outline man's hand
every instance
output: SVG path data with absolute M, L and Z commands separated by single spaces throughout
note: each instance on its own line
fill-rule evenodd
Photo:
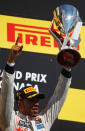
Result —
M 15 43 L 15 45 L 13 45 L 10 51 L 8 58 L 8 62 L 11 63 L 15 63 L 16 57 L 20 55 L 22 51 L 23 46 L 19 46 L 18 43 L 19 39 L 19 35 Z

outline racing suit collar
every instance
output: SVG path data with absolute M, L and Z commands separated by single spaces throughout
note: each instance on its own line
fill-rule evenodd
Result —
M 35 117 L 31 117 L 28 115 L 21 114 L 18 110 L 17 113 L 17 114 L 20 118 L 30 120 L 28 121 L 35 120 L 39 119 L 39 115 Z

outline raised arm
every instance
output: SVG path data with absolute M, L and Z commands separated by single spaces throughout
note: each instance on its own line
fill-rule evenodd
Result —
M 0 98 L 0 126 L 2 130 L 2 131 L 6 130 L 5 129 L 10 123 L 11 114 L 13 110 L 14 106 L 14 85 L 13 87 L 14 79 L 14 69 L 16 57 L 20 55 L 22 50 L 23 46 L 18 46 L 18 39 L 20 38 L 18 38 L 15 44 L 16 45 L 13 45 L 11 49 L 9 54 L 7 63 L 3 72 L 2 84 Z
M 63 68 L 59 77 L 59 79 L 56 87 L 54 91 L 53 95 L 49 101 L 45 108 L 41 113 L 42 116 L 44 120 L 46 127 L 47 125 L 47 130 L 51 130 L 50 129 L 53 123 L 57 117 L 59 113 L 64 102 L 67 95 L 67 93 L 71 83 L 71 71 L 67 70 L 68 69 Z

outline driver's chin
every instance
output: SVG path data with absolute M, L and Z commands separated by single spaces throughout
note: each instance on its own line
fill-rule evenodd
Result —
M 36 117 L 39 113 L 39 109 L 31 109 L 31 115 L 32 117 Z
M 31 110 L 31 115 L 32 117 L 36 117 L 39 113 L 39 111 L 37 110 Z

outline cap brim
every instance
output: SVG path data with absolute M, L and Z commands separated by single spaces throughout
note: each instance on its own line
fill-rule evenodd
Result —
M 40 93 L 35 94 L 27 97 L 25 97 L 29 99 L 37 97 L 39 99 L 44 99 L 45 97 L 45 95 Z
M 36 97 L 40 99 L 44 99 L 45 98 L 45 94 L 42 94 L 40 93 L 35 96 Z

